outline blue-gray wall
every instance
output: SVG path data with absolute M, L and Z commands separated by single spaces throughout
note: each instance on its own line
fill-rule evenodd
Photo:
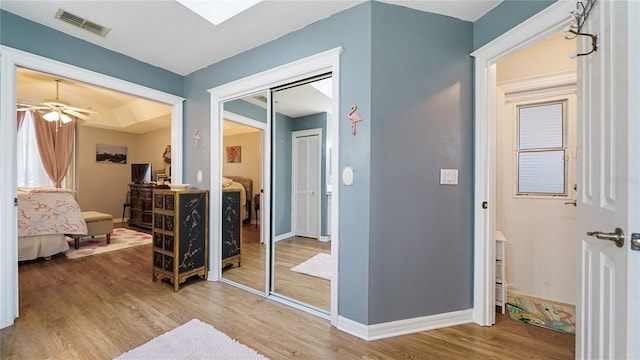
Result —
M 272 156 L 275 164 L 272 168 L 273 184 L 274 191 L 273 196 L 274 197 L 272 211 L 274 218 L 274 235 L 277 236 L 292 232 L 291 216 L 292 188 L 292 143 L 293 119 L 280 113 L 276 113 L 275 124 L 272 134 Z
M 379 323 L 472 308 L 473 262 L 472 164 L 473 159 L 472 134 L 472 60 L 469 55 L 472 50 L 472 23 L 447 17 L 382 3 L 373 3 L 372 52 L 371 177 L 369 303 L 369 323 Z M 459 185 L 439 185 L 439 171 L 443 168 L 459 170 Z
M 0 9 L 0 44 L 90 70 L 175 95 L 182 96 L 184 79 L 182 76 L 137 60 L 65 34 Z
M 557 0 L 505 0 L 475 22 L 473 26 L 473 46 L 474 50 L 479 48 L 526 20 L 555 2 Z

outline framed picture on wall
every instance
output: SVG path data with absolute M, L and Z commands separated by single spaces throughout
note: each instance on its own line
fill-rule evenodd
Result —
M 241 161 L 241 146 L 229 146 L 227 147 L 226 148 L 226 162 L 229 163 L 240 163 Z
M 126 164 L 127 158 L 127 147 L 125 146 L 118 145 L 96 144 L 96 162 L 101 163 L 122 164 Z

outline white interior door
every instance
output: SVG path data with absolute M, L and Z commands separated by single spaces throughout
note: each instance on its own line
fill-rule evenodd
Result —
M 579 105 L 579 141 L 578 236 L 580 240 L 579 272 L 580 276 L 577 310 L 578 323 L 576 342 L 576 354 L 578 359 L 640 359 L 640 332 L 638 306 L 640 306 L 638 272 L 639 253 L 630 247 L 630 232 L 640 232 L 638 216 L 640 151 L 636 145 L 639 139 L 638 82 L 638 34 L 639 6 L 637 1 L 598 1 L 583 31 L 599 35 L 599 48 L 594 54 L 579 57 L 578 75 L 581 97 Z M 615 238 L 614 231 L 617 227 L 624 232 L 620 246 L 605 238 Z M 583 36 L 579 48 L 584 52 L 591 51 L 591 40 Z M 600 239 L 586 233 L 598 231 Z
M 293 213 L 294 235 L 314 238 L 318 238 L 320 234 L 320 197 L 321 193 L 320 184 L 321 145 L 321 129 L 315 129 L 313 130 L 293 132 L 293 181 Z

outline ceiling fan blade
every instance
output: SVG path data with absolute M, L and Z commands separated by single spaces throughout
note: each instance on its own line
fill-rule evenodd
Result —
M 37 106 L 25 105 L 21 105 L 25 107 L 22 107 L 17 109 L 17 111 L 21 111 L 36 110 L 47 110 L 51 109 L 50 107 L 46 106 Z
M 52 100 L 48 99 L 42 102 L 43 105 L 51 106 L 64 107 L 70 106 L 66 103 L 58 100 Z
M 66 110 L 69 110 L 79 112 L 94 114 L 99 114 L 98 112 L 88 109 L 84 108 L 80 108 L 71 106 L 64 106 L 65 111 Z
M 77 112 L 73 110 L 68 109 L 64 109 L 63 112 L 64 113 L 77 117 L 84 120 L 93 120 L 88 116 L 84 114 Z

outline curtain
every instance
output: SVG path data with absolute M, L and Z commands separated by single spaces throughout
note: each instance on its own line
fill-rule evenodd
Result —
M 55 184 L 57 188 L 61 188 L 61 183 L 66 174 L 72 157 L 74 132 L 76 120 L 63 125 L 61 122 L 49 122 L 43 119 L 41 114 L 37 112 L 32 112 L 35 119 L 35 129 L 39 152 L 42 160 L 43 165 L 48 175 Z
M 26 115 L 24 111 L 21 111 L 17 112 L 17 130 L 20 130 L 21 127 L 25 116 Z

